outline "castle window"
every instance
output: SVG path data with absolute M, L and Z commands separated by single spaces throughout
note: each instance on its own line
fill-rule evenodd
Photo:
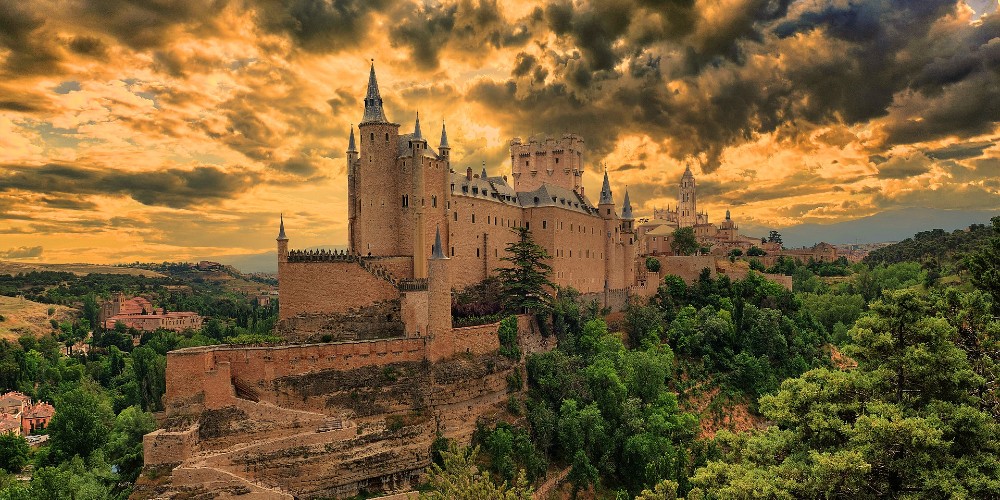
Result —
M 530 166 L 530 160 L 526 160 L 525 164 L 526 166 Z
M 370 139 L 373 143 L 374 139 L 374 133 L 371 133 L 370 135 Z
M 402 198 L 402 206 L 404 207 L 408 207 L 408 195 L 403 195 Z
M 547 228 L 547 221 L 545 220 L 543 220 L 542 228 L 545 229 Z
M 475 214 L 472 214 L 471 217 L 471 222 L 474 223 L 475 223 Z
M 455 248 L 453 247 L 451 247 L 451 251 L 450 252 L 452 257 L 456 256 L 455 255 Z
M 478 259 L 480 256 L 480 249 L 477 248 L 476 253 Z
M 385 137 L 386 142 L 390 141 L 389 140 L 389 134 L 387 133 L 386 132 Z
M 530 223 L 531 222 L 527 221 L 525 223 L 525 229 L 530 230 Z
M 611 209 L 607 209 L 607 214 L 610 215 L 611 213 Z
M 559 158 L 557 158 L 559 157 L 555 158 L 555 163 L 558 164 L 559 162 Z
M 432 195 L 432 207 L 437 207 L 437 199 L 436 195 Z
M 457 211 L 453 213 L 454 217 L 454 221 L 458 221 L 458 215 Z

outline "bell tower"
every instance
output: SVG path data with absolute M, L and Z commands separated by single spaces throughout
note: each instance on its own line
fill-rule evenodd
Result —
M 693 174 L 688 166 L 685 171 L 680 182 L 677 213 L 678 223 L 678 227 L 693 227 L 697 222 L 696 191 L 696 184 Z

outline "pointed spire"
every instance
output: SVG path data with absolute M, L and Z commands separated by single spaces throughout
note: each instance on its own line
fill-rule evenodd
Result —
M 373 59 L 372 61 L 368 86 L 366 96 L 364 100 L 365 108 L 362 124 L 371 123 L 386 123 L 388 122 L 383 109 L 383 102 L 380 95 L 375 73 Z
M 445 257 L 443 253 L 439 226 L 436 230 L 435 242 L 432 249 L 432 259 L 444 259 Z
M 415 138 L 418 139 L 422 140 L 423 139 L 419 120 L 419 112 L 417 112 L 416 115 L 414 134 Z
M 605 170 L 602 189 L 600 195 L 600 199 L 599 204 L 613 204 L 613 200 L 612 193 L 609 182 L 608 174 L 606 168 Z
M 351 126 L 349 141 L 349 145 L 347 151 L 347 152 L 351 153 L 352 152 L 357 152 L 356 146 L 355 139 L 353 124 Z
M 480 177 L 483 179 L 487 179 L 487 173 L 486 169 L 485 160 L 483 160 L 482 163 L 482 172 Z
M 622 213 L 622 219 L 633 219 L 632 207 L 630 201 L 629 194 L 627 188 L 626 188 Z
M 726 220 L 730 220 L 731 219 L 730 212 L 727 208 L 726 213 L 726 217 L 725 215 Z
M 445 125 L 444 121 L 442 121 L 442 125 L 441 138 L 439 146 L 439 149 L 443 149 L 447 148 L 450 149 L 447 136 Z
M 285 231 L 283 221 L 283 214 L 281 214 L 280 217 L 279 234 L 277 238 L 277 240 L 282 241 L 282 240 L 287 241 L 288 239 L 285 233 Z

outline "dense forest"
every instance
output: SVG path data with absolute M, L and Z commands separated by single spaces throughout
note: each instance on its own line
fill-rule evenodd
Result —
M 470 448 L 439 438 L 432 451 L 434 461 L 421 497 L 525 499 L 549 477 L 565 472 L 567 495 L 609 499 L 732 498 L 994 498 L 1000 496 L 1000 400 L 995 383 L 1000 377 L 1000 216 L 990 226 L 959 234 L 931 231 L 887 248 L 882 254 L 860 264 L 780 261 L 770 271 L 793 276 L 792 291 L 753 273 L 740 280 L 704 273 L 691 284 L 668 274 L 650 301 L 632 303 L 622 314 L 600 309 L 569 288 L 548 294 L 543 259 L 526 234 L 508 252 L 521 278 L 496 281 L 455 295 L 453 312 L 472 321 L 527 308 L 536 312 L 545 332 L 559 341 L 554 351 L 523 356 L 515 343 L 516 327 L 508 320 L 499 331 L 503 355 L 524 360 L 524 369 L 509 379 L 510 392 L 503 418 L 479 425 Z M 0 278 L 0 286 L 79 306 L 81 318 L 70 325 L 57 325 L 49 335 L 0 342 L 0 391 L 17 390 L 56 406 L 46 445 L 32 450 L 21 437 L 0 436 L 0 499 L 126 498 L 142 470 L 141 435 L 154 429 L 164 388 L 165 353 L 186 346 L 265 338 L 273 327 L 275 305 L 264 307 L 214 285 L 164 278 L 191 285 L 191 292 L 168 291 L 159 278 L 81 277 L 39 274 Z M 148 332 L 133 348 L 131 332 L 116 329 L 87 336 L 98 296 L 114 291 L 149 293 L 174 310 L 189 308 L 212 317 L 199 332 Z M 72 349 L 73 342 L 89 342 L 89 350 Z M 743 422 L 729 418 L 738 413 L 750 416 Z
M 1000 495 L 1000 397 L 997 392 L 1000 325 L 1000 217 L 988 231 L 978 226 L 967 232 L 928 231 L 914 239 L 901 242 L 862 264 L 781 261 L 771 271 L 793 276 L 793 292 L 753 274 L 738 282 L 704 273 L 693 285 L 668 275 L 649 304 L 631 304 L 619 324 L 610 329 L 598 307 L 579 304 L 572 291 L 562 291 L 551 302 L 552 334 L 558 337 L 558 349 L 526 359 L 527 394 L 512 393 L 505 422 L 479 428 L 471 449 L 440 443 L 425 498 L 478 498 L 475 492 L 488 491 L 492 498 L 530 498 L 530 486 L 548 473 L 565 470 L 571 496 L 623 499 L 720 498 L 994 498 Z M 756 428 L 700 432 L 698 424 L 742 405 L 758 418 Z M 691 404 L 708 394 L 716 395 L 706 411 Z

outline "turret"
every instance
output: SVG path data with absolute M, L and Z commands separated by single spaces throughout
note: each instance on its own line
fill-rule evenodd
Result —
M 599 200 L 599 205 L 600 215 L 607 220 L 616 216 L 612 192 L 610 186 L 608 175 L 606 170 L 605 170 L 602 188 Z
M 431 361 L 436 361 L 447 357 L 454 352 L 454 344 L 452 335 L 451 290 L 449 266 L 450 260 L 445 254 L 441 240 L 440 227 L 437 227 L 431 258 L 428 261 L 428 323 L 426 335 L 428 339 L 428 356 Z
M 621 217 L 623 221 L 622 227 L 624 231 L 631 233 L 632 232 L 634 219 L 632 207 L 630 201 L 628 190 L 626 189 Z
M 286 263 L 288 260 L 288 242 L 289 240 L 286 235 L 283 222 L 283 214 L 280 215 L 279 232 L 278 236 L 276 239 L 277 243 L 278 257 L 278 263 Z
M 355 248 L 356 234 L 355 236 L 358 206 L 357 195 L 357 170 L 359 163 L 359 157 L 356 145 L 353 123 L 350 132 L 347 154 L 348 199 L 348 226 L 349 248 Z
M 450 144 L 449 146 L 445 125 L 445 124 L 442 120 L 442 126 L 440 143 L 438 148 L 440 157 L 446 161 L 450 161 Z
M 378 123 L 388 123 L 383 107 L 383 101 L 380 95 L 374 68 L 374 63 L 372 62 L 366 96 L 364 100 L 365 110 L 361 124 Z

